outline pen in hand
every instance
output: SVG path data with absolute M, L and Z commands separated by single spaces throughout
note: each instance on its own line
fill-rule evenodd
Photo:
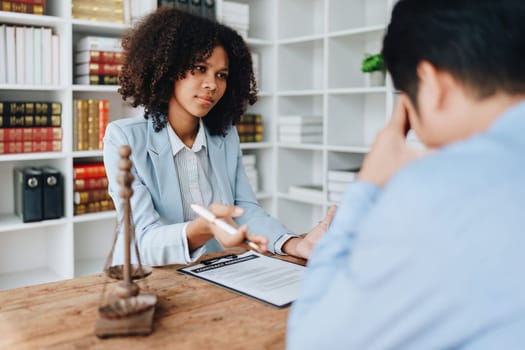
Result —
M 237 229 L 229 224 L 223 220 L 219 219 L 210 211 L 208 209 L 197 204 L 191 204 L 192 210 L 196 212 L 200 216 L 207 220 L 207 221 L 216 225 L 228 233 L 233 235 L 237 234 Z M 245 243 L 253 249 L 259 251 L 261 250 L 259 246 L 255 243 L 245 239 L 244 243 Z

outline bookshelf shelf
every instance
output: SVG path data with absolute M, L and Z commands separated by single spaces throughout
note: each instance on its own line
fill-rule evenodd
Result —
M 95 150 L 91 151 L 75 151 L 71 154 L 75 158 L 85 158 L 102 157 L 103 155 L 103 151 L 101 150 Z
M 57 16 L 38 15 L 19 13 L 0 11 L 0 23 L 13 24 L 25 25 L 36 26 L 43 26 L 52 27 L 65 25 L 68 21 Z
M 0 155 L 0 162 L 24 161 L 29 160 L 35 160 L 60 159 L 64 159 L 68 156 L 63 152 L 43 152 L 41 153 L 34 153 L 14 154 Z
M 324 149 L 324 146 L 321 144 L 310 144 L 290 143 L 279 143 L 278 146 L 283 149 L 287 149 L 306 150 L 315 150 L 320 151 Z
M 109 219 L 115 219 L 116 217 L 116 211 L 112 210 L 114 211 L 108 211 L 93 213 L 85 214 L 74 216 L 72 220 L 74 223 L 89 222 L 102 220 Z
M 67 219 L 63 218 L 51 220 L 47 220 L 35 222 L 25 223 L 17 216 L 11 213 L 0 214 L 0 232 L 15 231 L 30 229 L 41 228 L 62 225 L 67 223 Z
M 268 142 L 255 142 L 251 143 L 241 143 L 241 145 L 240 145 L 242 150 L 261 149 L 271 148 L 273 146 L 272 143 Z
M 328 37 L 332 38 L 345 36 L 360 35 L 362 34 L 378 32 L 383 33 L 385 29 L 385 25 L 380 24 L 382 25 L 376 25 L 372 26 L 362 27 L 331 32 L 328 33 Z
M 287 193 L 278 193 L 278 197 L 281 199 L 285 199 L 296 202 L 310 204 L 318 206 L 325 206 L 327 205 L 325 200 L 321 201 L 318 201 L 320 200 L 301 196 L 291 195 Z
M 72 91 L 77 92 L 117 92 L 117 91 L 119 87 L 118 85 L 88 85 L 73 85 L 72 87 Z
M 64 85 L 36 85 L 16 84 L 0 84 L 0 90 L 24 91 L 63 91 L 68 89 L 68 87 Z
M 130 28 L 130 25 L 126 24 L 122 24 L 105 22 L 98 22 L 90 21 L 86 20 L 72 19 L 72 26 L 74 31 L 96 34 L 102 34 L 108 36 L 120 35 L 126 30 Z

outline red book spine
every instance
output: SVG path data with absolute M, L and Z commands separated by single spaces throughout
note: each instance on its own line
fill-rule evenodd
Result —
M 15 141 L 43 141 L 62 140 L 62 127 L 16 127 L 14 128 L 0 128 L 0 142 Z
M 106 189 L 108 186 L 108 180 L 105 176 L 100 178 L 78 179 L 74 179 L 74 191 L 76 192 L 89 190 L 102 189 Z
M 0 2 L 1 3 L 0 10 L 4 11 L 22 13 L 31 14 L 44 15 L 44 6 L 30 3 L 18 2 L 2 0 Z
M 78 164 L 74 165 L 74 179 L 81 179 L 98 178 L 106 176 L 105 168 L 103 163 L 91 163 L 89 164 Z
M 57 152 L 61 151 L 62 147 L 62 140 L 55 140 L 53 141 L 16 141 L 0 142 L 0 154 L 28 153 L 39 152 Z
M 118 64 L 122 64 L 124 60 L 123 59 L 123 53 L 121 52 L 103 51 L 97 51 L 91 50 L 93 51 L 89 51 L 89 62 L 91 63 L 95 63 Z
M 94 75 L 118 75 L 122 65 L 121 64 L 101 63 L 90 63 L 89 66 L 89 70 L 87 74 Z
M 17 3 L 21 3 L 32 4 L 45 6 L 45 0 L 11 0 L 11 2 Z

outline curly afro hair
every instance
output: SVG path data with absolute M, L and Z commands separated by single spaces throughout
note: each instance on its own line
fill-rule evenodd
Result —
M 168 7 L 160 7 L 153 13 L 143 19 L 136 27 L 125 33 L 122 39 L 125 61 L 119 76 L 120 85 L 119 92 L 124 100 L 129 100 L 135 108 L 141 105 L 145 107 L 145 119 L 152 118 L 155 131 L 161 131 L 167 124 L 168 103 L 174 92 L 174 82 L 185 77 L 187 70 L 195 71 L 195 64 L 209 58 L 217 45 L 224 47 L 229 59 L 229 73 L 226 90 L 222 98 L 202 120 L 212 135 L 224 135 L 228 127 L 236 123 L 249 104 L 255 104 L 257 89 L 252 67 L 251 53 L 240 35 L 232 29 L 216 22 Z

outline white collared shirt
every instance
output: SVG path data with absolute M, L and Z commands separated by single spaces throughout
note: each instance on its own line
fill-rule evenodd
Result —
M 169 139 L 175 164 L 177 171 L 179 184 L 181 192 L 183 215 L 184 222 L 190 221 L 198 216 L 191 208 L 191 204 L 195 203 L 200 205 L 206 207 L 215 202 L 221 202 L 218 192 L 218 184 L 214 175 L 208 158 L 206 136 L 202 119 L 199 122 L 199 129 L 193 145 L 191 149 L 186 146 L 168 123 L 167 127 Z M 183 228 L 182 234 L 185 251 L 185 256 L 187 263 L 193 262 L 205 252 L 204 246 L 195 250 L 190 253 L 189 251 L 186 232 L 187 224 Z M 286 255 L 282 250 L 283 245 L 291 238 L 297 236 L 292 234 L 284 234 L 274 243 L 274 249 L 277 254 Z
M 214 202 L 220 202 L 220 197 L 217 192 L 218 184 L 217 184 L 208 158 L 206 137 L 203 123 L 201 119 L 199 122 L 199 129 L 194 142 L 191 148 L 187 147 L 178 136 L 170 125 L 167 125 L 168 135 L 177 172 L 182 201 L 183 217 L 184 221 L 190 221 L 197 217 L 197 214 L 189 207 L 194 203 L 207 207 Z M 186 233 L 187 223 L 183 229 L 183 242 L 185 249 L 186 261 L 189 263 L 194 261 L 205 252 L 204 246 L 190 253 L 189 251 Z

